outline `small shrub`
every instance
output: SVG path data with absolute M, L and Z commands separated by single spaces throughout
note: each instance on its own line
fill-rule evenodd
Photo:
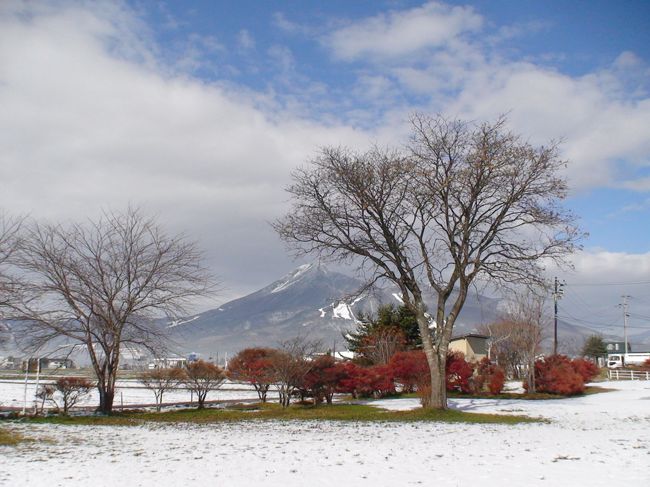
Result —
M 317 358 L 312 362 L 310 370 L 304 378 L 303 384 L 306 394 L 303 395 L 314 397 L 314 404 L 318 404 L 324 401 L 331 405 L 334 392 L 335 392 L 340 381 L 346 377 L 346 372 L 342 364 L 336 362 L 332 356 L 328 355 L 324 355 Z
M 198 406 L 199 410 L 203 408 L 208 392 L 219 388 L 226 379 L 226 374 L 221 368 L 209 362 L 199 360 L 187 365 L 183 379 L 183 382 L 188 389 L 197 395 Z
M 61 377 L 54 383 L 54 390 L 59 394 L 61 403 L 60 405 L 51 395 L 48 400 L 54 403 L 57 408 L 62 411 L 63 415 L 67 415 L 70 409 L 90 393 L 91 389 L 96 385 L 86 378 L 80 377 Z
M 563 355 L 551 355 L 535 362 L 535 382 L 536 392 L 545 393 L 567 395 L 573 395 L 583 393 L 585 388 L 583 377 L 577 372 L 569 358 Z M 524 383 L 524 387 L 527 391 L 527 383 Z
M 463 354 L 459 352 L 453 352 L 449 354 L 448 353 L 446 371 L 446 385 L 447 391 L 459 391 L 465 393 L 470 393 L 472 389 L 471 381 L 474 370 L 474 366 L 466 361 Z
M 228 375 L 230 379 L 237 381 L 242 381 L 250 383 L 255 389 L 261 402 L 266 402 L 268 391 L 273 380 L 272 359 L 274 355 L 278 351 L 267 348 L 248 348 L 241 351 L 235 355 L 228 365 Z
M 486 390 L 491 394 L 500 394 L 505 383 L 505 371 L 500 367 L 491 363 L 489 359 L 486 357 L 478 363 L 473 381 L 473 392 L 478 393 L 484 392 Z
M 413 392 L 419 384 L 427 381 L 429 374 L 429 368 L 425 354 L 421 351 L 404 351 L 396 353 L 392 356 L 388 364 L 391 369 L 392 374 L 394 378 L 402 387 L 402 392 Z
M 572 360 L 571 364 L 576 372 L 580 375 L 585 383 L 590 382 L 600 374 L 600 370 L 598 366 L 593 362 L 586 359 L 579 358 Z

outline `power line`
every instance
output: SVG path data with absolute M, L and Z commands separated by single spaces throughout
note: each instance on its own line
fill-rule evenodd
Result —
M 629 282 L 620 282 L 598 283 L 566 283 L 566 286 L 578 286 L 582 287 L 589 286 L 617 286 L 640 285 L 646 285 L 650 284 L 650 281 L 631 281 Z

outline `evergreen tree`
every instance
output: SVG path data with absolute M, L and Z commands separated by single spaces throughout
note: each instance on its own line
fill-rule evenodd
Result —
M 582 356 L 589 357 L 595 359 L 599 357 L 603 357 L 607 355 L 607 349 L 602 337 L 603 336 L 597 335 L 591 335 L 586 339 L 582 349 Z
M 348 349 L 364 357 L 364 350 L 373 336 L 384 334 L 391 331 L 402 336 L 405 349 L 410 349 L 421 348 L 421 340 L 415 315 L 405 306 L 396 307 L 391 304 L 380 306 L 376 315 L 377 316 L 363 315 L 358 316 L 360 321 L 355 332 L 351 332 L 345 335 L 348 347 Z

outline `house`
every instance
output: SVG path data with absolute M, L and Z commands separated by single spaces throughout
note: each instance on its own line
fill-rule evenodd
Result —
M 608 354 L 615 353 L 625 353 L 625 341 L 604 341 Z M 628 340 L 627 352 L 629 353 L 633 351 L 631 345 Z
M 449 346 L 449 352 L 460 352 L 464 354 L 465 358 L 468 362 L 477 362 L 488 356 L 487 345 L 489 336 L 473 333 L 452 337 Z
M 153 362 L 148 365 L 148 369 L 171 368 L 181 368 L 186 366 L 188 362 L 187 358 L 181 357 L 168 357 L 166 358 L 154 358 Z
M 25 371 L 28 367 L 28 372 L 33 373 L 37 372 L 37 369 L 41 370 L 50 369 L 71 369 L 76 367 L 72 359 L 66 358 L 56 358 L 42 357 L 40 358 L 30 358 L 22 360 L 22 370 Z

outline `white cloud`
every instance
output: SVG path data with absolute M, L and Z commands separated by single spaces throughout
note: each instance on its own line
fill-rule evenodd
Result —
M 330 49 L 337 58 L 350 61 L 365 56 L 380 58 L 392 58 L 411 54 L 425 48 L 444 46 L 465 32 L 479 30 L 484 20 L 470 7 L 452 7 L 436 2 L 429 2 L 420 7 L 402 11 L 392 11 L 367 18 L 337 30 L 323 39 L 323 43 Z
M 624 181 L 620 184 L 620 187 L 636 191 L 643 192 L 650 192 L 650 177 L 646 177 L 640 178 L 634 180 Z
M 640 167 L 648 163 L 650 152 L 650 139 L 647 134 L 647 128 L 650 124 L 650 98 L 638 100 L 621 100 L 616 93 L 601 84 L 597 74 L 576 78 L 528 63 L 510 63 L 486 68 L 481 71 L 469 73 L 461 92 L 448 104 L 448 111 L 465 117 L 481 119 L 494 118 L 500 113 L 509 112 L 510 125 L 539 145 L 551 139 L 564 139 L 563 154 L 570 161 L 569 174 L 573 188 L 585 188 L 599 186 L 615 186 L 619 164 L 623 159 L 630 165 Z
M 367 145 L 369 136 L 342 124 L 319 124 L 302 119 L 291 112 L 277 108 L 273 100 L 262 94 L 208 84 L 161 66 L 147 41 L 125 36 L 122 28 L 129 16 L 123 11 L 106 12 L 102 3 L 91 8 L 65 8 L 37 12 L 29 17 L 5 11 L 0 20 L 0 157 L 0 206 L 8 211 L 55 219 L 78 218 L 95 215 L 105 208 L 124 208 L 129 202 L 143 205 L 176 231 L 182 231 L 201 240 L 215 272 L 242 289 L 286 271 L 287 261 L 281 244 L 266 223 L 281 214 L 287 200 L 283 188 L 288 182 L 290 170 L 308 159 L 321 144 Z M 127 48 L 139 56 L 122 55 Z M 272 113 L 259 107 L 274 106 Z M 150 62 L 133 61 L 148 57 Z
M 239 31 L 237 39 L 239 45 L 242 49 L 246 50 L 255 49 L 255 40 L 248 30 L 243 29 Z

